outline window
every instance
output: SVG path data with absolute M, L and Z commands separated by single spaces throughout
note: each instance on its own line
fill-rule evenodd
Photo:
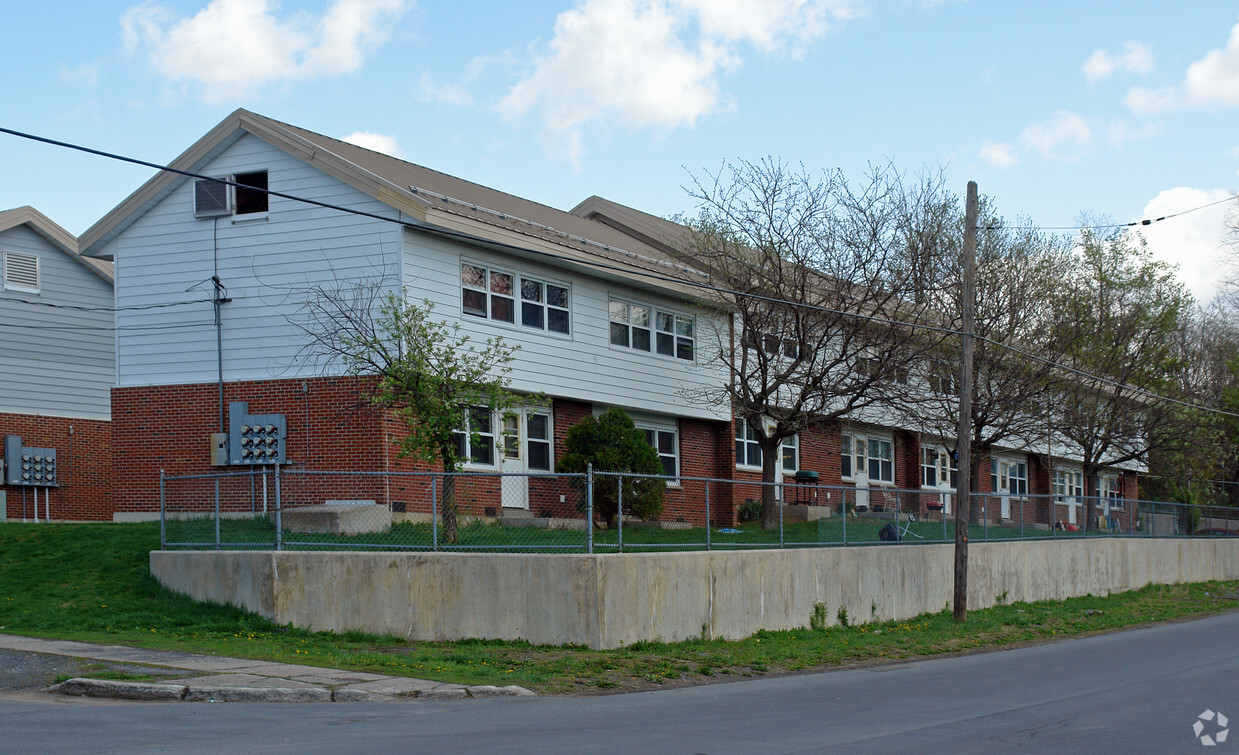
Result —
M 938 449 L 935 447 L 926 446 L 922 448 L 922 486 L 926 487 L 937 488 L 939 479 L 938 470 Z
M 757 439 L 757 434 L 746 420 L 741 419 L 736 422 L 736 438 L 735 442 L 736 456 L 736 466 L 743 467 L 761 468 L 763 457 L 762 451 Z M 783 439 L 780 446 L 781 468 L 786 473 L 795 472 L 798 467 L 798 439 L 796 435 Z
M 800 346 L 796 339 L 780 337 L 776 335 L 765 334 L 761 336 L 762 350 L 768 355 L 774 357 L 781 357 L 792 360 L 800 359 L 801 353 Z
M 1028 492 L 1028 486 L 1027 463 L 999 459 L 991 456 L 990 467 L 991 485 L 990 490 L 995 493 L 1025 496 Z
M 520 286 L 521 294 L 521 324 L 526 327 L 542 329 L 565 334 L 569 333 L 568 291 L 566 287 L 522 277 Z
M 853 478 L 852 465 L 852 437 L 850 433 L 843 433 L 841 436 L 840 448 L 841 458 L 841 476 L 844 480 Z
M 551 471 L 551 450 L 550 415 L 542 413 L 532 413 L 527 416 L 526 425 L 528 456 L 527 454 L 527 465 L 530 470 Z
M 893 484 L 894 480 L 893 473 L 893 441 L 879 438 L 869 438 L 868 443 L 868 461 L 869 479 L 873 482 L 881 482 Z
M 650 306 L 612 298 L 609 303 L 610 339 L 612 345 L 648 352 L 653 348 L 654 352 L 666 356 L 692 361 L 695 353 L 695 322 L 692 317 L 656 310 Z
M 516 291 L 520 291 L 520 324 L 525 327 L 566 334 L 570 333 L 568 287 L 468 263 L 462 263 L 462 310 L 464 314 L 511 324 L 516 324 Z
M 466 411 L 462 411 L 460 423 L 455 433 L 458 458 L 464 459 L 471 464 L 491 467 L 495 466 L 495 437 L 491 412 L 485 407 L 471 407 Z
M 945 362 L 935 362 L 930 364 L 927 380 L 930 391 L 939 395 L 954 396 L 959 394 L 959 381 L 958 368 Z
M 1080 499 L 1084 495 L 1082 475 L 1082 471 L 1055 467 L 1053 471 L 1052 480 L 1053 493 L 1057 501 L 1061 502 L 1067 499 Z
M 1107 510 L 1112 509 L 1123 509 L 1123 493 L 1117 476 L 1100 476 L 1100 493 Z
M 4 288 L 9 289 L 37 293 L 40 289 L 40 273 L 39 259 L 36 255 L 12 252 L 5 252 L 3 256 L 3 272 Z
M 243 215 L 264 214 L 268 212 L 268 175 L 266 170 L 236 174 L 232 180 L 241 186 L 234 186 L 234 215 L 239 216 Z
M 678 476 L 678 451 L 677 434 L 674 429 L 660 427 L 638 426 L 644 432 L 646 440 L 658 453 L 663 469 L 663 474 L 672 477 Z

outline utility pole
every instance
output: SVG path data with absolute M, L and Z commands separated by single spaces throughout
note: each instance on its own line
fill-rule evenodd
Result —
M 973 341 L 975 314 L 975 264 L 977 229 L 978 197 L 976 181 L 967 183 L 965 236 L 963 265 L 962 300 L 959 420 L 957 439 L 958 462 L 957 507 L 956 511 L 953 616 L 959 622 L 967 619 L 968 530 L 970 521 L 972 453 L 971 442 L 971 419 L 973 388 Z

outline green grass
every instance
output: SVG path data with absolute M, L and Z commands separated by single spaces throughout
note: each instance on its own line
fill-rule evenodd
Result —
M 301 663 L 472 684 L 520 684 L 547 693 L 597 693 L 789 672 L 1049 640 L 1151 622 L 1202 616 L 1239 607 L 1239 582 L 1150 587 L 1104 598 L 1084 597 L 1060 602 L 1003 605 L 970 613 L 966 625 L 955 622 L 948 611 L 900 622 L 864 623 L 869 616 L 850 617 L 849 627 L 823 625 L 838 620 L 838 606 L 816 606 L 804 616 L 804 628 L 788 632 L 761 632 L 744 641 L 700 640 L 670 644 L 643 642 L 619 650 L 596 651 L 574 646 L 546 647 L 524 643 L 474 640 L 449 643 L 413 642 L 352 632 L 339 635 L 294 629 L 230 607 L 196 602 L 162 589 L 148 574 L 148 552 L 158 547 L 158 524 L 67 524 L 43 526 L 0 524 L 0 632 Z M 649 531 L 650 536 L 683 537 L 683 532 Z

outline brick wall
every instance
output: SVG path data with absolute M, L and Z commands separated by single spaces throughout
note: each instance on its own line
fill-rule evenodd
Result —
M 112 428 L 108 421 L 0 413 L 0 435 L 20 435 L 24 446 L 56 449 L 59 487 L 39 490 L 39 516 L 41 520 L 47 510 L 43 490 L 49 490 L 50 513 L 52 520 L 106 520 L 111 518 Z M 34 519 L 34 490 L 23 486 L 3 486 L 7 502 L 6 518 L 17 520 Z

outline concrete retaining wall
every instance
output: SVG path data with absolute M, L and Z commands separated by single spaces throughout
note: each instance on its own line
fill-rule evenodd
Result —
M 421 640 L 450 640 L 468 638 L 524 639 L 536 644 L 576 643 L 604 649 L 650 639 L 673 641 L 703 636 L 741 639 L 761 629 L 780 630 L 807 626 L 815 603 L 823 603 L 832 623 L 843 607 L 853 622 L 910 618 L 948 607 L 953 594 L 953 544 L 812 549 L 592 555 L 326 552 L 154 551 L 150 558 L 152 574 L 167 587 L 199 599 L 237 605 L 277 621 L 317 630 L 360 630 Z M 1006 601 L 1030 601 L 1126 591 L 1150 584 L 1239 579 L 1239 539 L 1100 539 L 970 543 L 969 606 L 975 609 Z

